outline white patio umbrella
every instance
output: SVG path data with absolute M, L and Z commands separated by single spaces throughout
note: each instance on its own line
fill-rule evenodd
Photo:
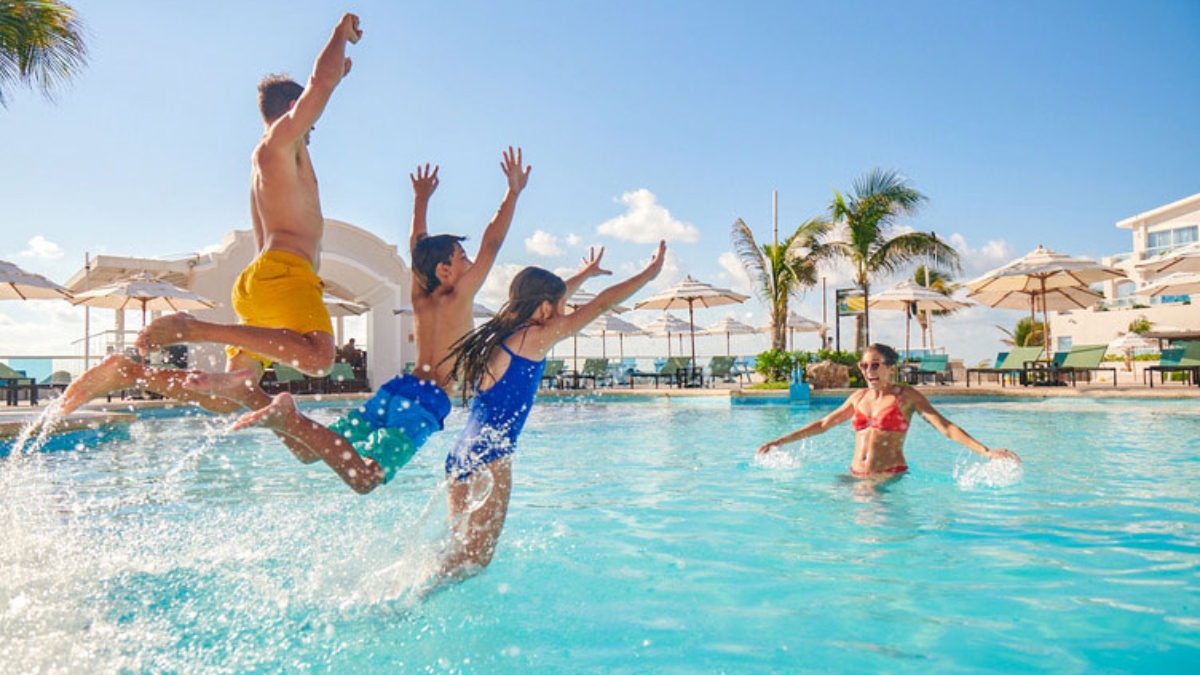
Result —
M 822 332 L 827 328 L 821 323 L 803 316 L 793 310 L 789 310 L 785 323 L 791 345 L 791 348 L 794 352 L 794 337 L 796 332 Z M 769 322 L 759 327 L 759 331 L 770 333 L 773 329 L 773 325 Z
M 1166 276 L 1137 290 L 1136 294 L 1151 297 L 1155 297 L 1175 295 L 1187 295 L 1200 294 L 1200 273 L 1193 273 L 1177 272 Z
M 602 358 L 607 358 L 606 345 L 606 335 L 611 333 L 618 335 L 620 348 L 620 358 L 624 360 L 623 351 L 623 339 L 625 335 L 648 335 L 647 331 L 641 327 L 622 319 L 610 312 L 606 312 L 587 327 L 587 333 L 591 336 L 599 335 L 602 342 Z
M 738 320 L 731 315 L 727 315 L 716 323 L 700 331 L 700 335 L 719 335 L 724 334 L 727 339 L 727 356 L 731 356 L 731 336 L 734 334 L 753 334 L 762 332 L 760 328 L 752 326 Z
M 873 308 L 904 311 L 906 320 L 905 359 L 910 353 L 910 328 L 913 311 L 948 310 L 964 307 L 970 304 L 953 298 L 926 287 L 922 286 L 911 280 L 904 280 L 892 287 L 871 297 L 868 304 Z
M 651 335 L 666 335 L 667 339 L 668 352 L 667 357 L 671 358 L 671 346 L 670 339 L 672 335 L 678 335 L 682 338 L 683 333 L 691 332 L 694 328 L 692 324 L 672 315 L 664 313 L 660 315 L 652 321 L 643 326 L 644 330 Z
M 696 362 L 694 318 L 694 309 L 696 305 L 703 308 L 742 303 L 750 297 L 727 289 L 717 288 L 694 279 L 689 275 L 679 284 L 651 296 L 647 299 L 635 304 L 635 309 L 661 309 L 666 310 L 687 308 L 689 313 L 692 364 Z
M 1200 272 L 1200 242 L 1195 242 L 1142 262 L 1137 265 L 1139 271 L 1144 273 L 1159 274 L 1167 272 Z
M 71 299 L 71 293 L 63 287 L 38 274 L 27 271 L 12 263 L 0 259 L 0 300 L 11 299 Z
M 71 300 L 72 304 L 101 308 L 114 309 L 141 308 L 143 328 L 146 324 L 146 310 L 174 312 L 212 308 L 215 304 L 204 297 L 143 272 L 115 282 L 79 293 Z
M 369 311 L 370 307 L 354 301 L 326 294 L 323 297 L 323 302 L 332 317 L 336 318 L 350 316 L 357 316 Z
M 1089 259 L 1060 254 L 1039 245 L 1034 251 L 1002 267 L 992 271 L 966 284 L 970 299 L 992 306 L 1001 306 L 981 299 L 981 294 L 988 293 L 1002 294 L 983 296 L 994 300 L 1010 293 L 1028 294 L 1031 305 L 1031 316 L 1036 309 L 1037 300 L 1041 299 L 1046 332 L 1045 340 L 1047 359 L 1053 344 L 1049 334 L 1048 313 L 1051 309 L 1048 304 L 1051 292 L 1069 288 L 1080 289 L 1097 298 L 1100 296 L 1087 288 L 1090 284 L 1126 276 L 1124 272 Z
M 578 288 L 575 293 L 568 298 L 565 304 L 572 312 L 594 300 L 596 295 Z M 579 371 L 577 350 L 578 332 L 572 336 L 573 349 L 572 358 L 573 370 Z M 628 312 L 630 308 L 619 305 L 615 305 L 607 312 L 619 313 Z
M 1156 349 L 1158 345 L 1157 340 L 1144 337 L 1136 333 L 1130 332 L 1126 332 L 1108 343 L 1107 348 L 1107 353 L 1122 354 L 1125 356 L 1126 364 L 1126 370 L 1131 371 L 1132 350 L 1137 349 Z

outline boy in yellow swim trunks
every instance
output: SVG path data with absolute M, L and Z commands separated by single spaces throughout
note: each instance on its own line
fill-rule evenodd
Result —
M 426 220 L 428 202 L 438 184 L 438 167 L 427 164 L 411 176 L 415 198 L 410 243 L 412 266 L 412 303 L 417 354 L 413 373 L 399 376 L 382 385 L 371 399 L 327 428 L 299 413 L 290 394 L 278 394 L 267 407 L 245 414 L 233 426 L 234 430 L 254 425 L 268 427 L 283 439 L 302 462 L 324 461 L 356 492 L 364 494 L 389 481 L 435 431 L 441 430 L 451 408 L 450 395 L 455 385 L 451 363 L 447 359 L 451 346 L 474 327 L 472 312 L 474 300 L 491 269 L 511 224 L 518 196 L 527 183 L 531 167 L 523 166 L 521 152 L 509 147 L 501 165 L 509 186 L 499 209 L 484 232 L 476 260 L 471 262 L 460 243 L 464 237 L 449 235 L 428 236 Z
M 59 401 L 64 415 L 94 397 L 136 384 L 156 394 L 191 402 L 221 413 L 266 406 L 271 398 L 257 386 L 265 362 L 280 361 L 312 375 L 321 375 L 331 366 L 336 351 L 328 312 L 322 301 L 322 283 L 316 273 L 324 221 L 320 206 L 316 177 L 307 148 L 310 132 L 342 78 L 350 72 L 351 60 L 345 56 L 346 45 L 358 42 L 362 35 L 357 16 L 347 13 L 341 18 L 318 57 L 306 88 L 280 74 L 267 76 L 259 85 L 259 104 L 265 131 L 252 155 L 251 212 L 258 258 L 243 272 L 233 292 L 234 307 L 242 321 L 238 326 L 203 322 L 184 314 L 172 314 L 154 321 L 142 331 L 135 343 L 142 352 L 182 342 L 216 342 L 232 346 L 224 376 L 150 368 L 117 354 L 107 358 L 73 383 Z

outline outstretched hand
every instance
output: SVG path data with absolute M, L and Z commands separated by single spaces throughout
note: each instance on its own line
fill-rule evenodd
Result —
M 344 39 L 351 44 L 357 43 L 361 37 L 363 33 L 359 26 L 359 19 L 356 14 L 349 13 L 345 13 L 338 25 Z M 352 66 L 352 60 L 348 57 L 344 57 L 343 78 L 350 73 Z
M 410 177 L 412 184 L 415 197 L 419 199 L 428 199 L 435 191 L 439 183 L 438 173 L 439 165 L 429 165 L 431 164 L 427 163 L 422 167 L 418 164 L 415 174 L 410 173 Z
M 598 253 L 594 247 L 589 247 L 588 255 L 582 258 L 583 266 L 580 271 L 579 275 L 589 278 L 594 276 L 611 275 L 611 271 L 600 267 L 601 260 L 605 251 L 604 247 L 600 247 Z
M 1019 463 L 1021 462 L 1020 458 L 1012 451 L 1005 449 L 999 449 L 989 448 L 986 456 L 990 459 L 1011 459 L 1016 461 Z
M 648 266 L 647 270 L 651 272 L 651 278 L 657 277 L 664 265 L 666 248 L 665 240 L 660 240 L 658 249 Z
M 363 34 L 359 25 L 360 21 L 358 16 L 352 13 L 345 13 L 342 18 L 339 25 L 347 42 L 353 44 L 357 43 Z
M 506 176 L 509 190 L 519 194 L 528 182 L 531 166 L 522 166 L 522 150 L 518 147 L 515 151 L 510 145 L 503 156 L 504 160 L 501 164 L 502 170 Z

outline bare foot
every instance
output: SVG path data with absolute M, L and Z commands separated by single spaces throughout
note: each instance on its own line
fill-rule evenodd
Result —
M 198 321 L 192 315 L 185 313 L 176 313 L 163 316 L 153 321 L 140 332 L 135 342 L 135 347 L 144 352 L 164 346 L 188 342 L 192 322 Z
M 271 429 L 279 429 L 283 427 L 288 418 L 296 413 L 296 406 L 293 397 L 288 393 L 284 392 L 275 396 L 270 404 L 263 408 L 246 413 L 237 419 L 230 428 L 231 432 L 254 426 L 261 426 Z
M 260 391 L 257 384 L 257 374 L 252 369 L 244 369 L 235 371 L 220 373 L 195 372 L 189 375 L 183 384 L 183 388 L 194 393 L 204 394 L 234 401 L 240 403 L 245 407 L 255 408 L 253 399 Z
M 108 356 L 95 366 L 85 372 L 70 384 L 59 399 L 60 411 L 62 416 L 68 415 L 80 406 L 97 397 L 119 389 L 130 387 L 136 383 L 141 367 L 118 354 L 113 354 Z

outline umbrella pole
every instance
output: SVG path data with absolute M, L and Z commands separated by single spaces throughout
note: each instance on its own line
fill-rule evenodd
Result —
M 910 338 L 911 314 L 910 308 L 907 304 L 905 312 L 906 316 L 906 331 L 905 354 L 905 362 L 911 361 Z
M 1041 277 L 1041 294 L 1043 301 L 1043 318 L 1044 324 L 1043 328 L 1044 340 L 1044 351 L 1047 363 L 1051 361 L 1051 356 L 1052 344 L 1050 328 L 1048 321 L 1048 304 L 1046 294 L 1045 281 L 1045 277 Z
M 691 386 L 694 384 L 693 379 L 693 375 L 697 370 L 696 352 L 695 343 L 695 332 L 693 302 L 689 300 L 689 326 L 691 346 L 691 361 L 687 373 L 687 386 Z

